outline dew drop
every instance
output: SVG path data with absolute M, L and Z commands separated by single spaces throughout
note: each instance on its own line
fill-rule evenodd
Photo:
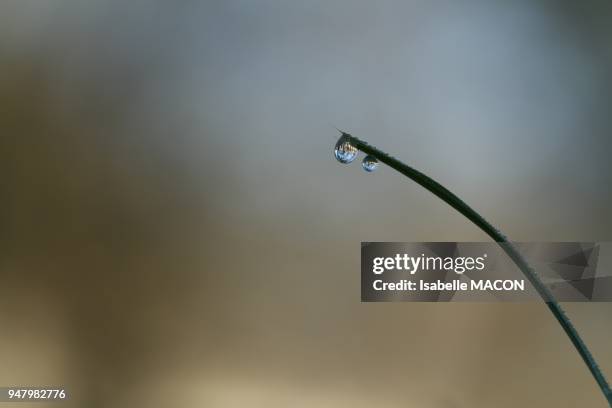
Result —
M 379 162 L 378 161 L 374 156 L 368 155 L 363 159 L 362 164 L 362 166 L 364 170 L 368 172 L 372 172 L 375 171 L 378 166 Z
M 335 146 L 334 153 L 335 157 L 340 163 L 347 164 L 352 162 L 356 158 L 358 153 L 358 149 L 350 143 L 350 137 L 346 135 L 342 135 L 338 140 Z

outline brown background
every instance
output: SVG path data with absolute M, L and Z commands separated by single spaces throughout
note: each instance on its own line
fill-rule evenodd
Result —
M 221 1 L 215 2 L 3 0 L 0 11 L 0 385 L 64 385 L 74 395 L 67 407 L 421 407 L 425 408 L 530 407 L 606 407 L 591 376 L 546 308 L 541 305 L 484 304 L 360 304 L 359 299 L 359 241 L 479 241 L 487 238 L 462 217 L 416 185 L 384 168 L 367 175 L 357 163 L 343 167 L 331 157 L 337 125 L 389 151 L 442 181 L 513 238 L 524 241 L 611 241 L 612 165 L 610 161 L 612 121 L 612 11 L 608 2 L 352 1 Z M 612 378 L 612 305 L 572 304 L 566 308 L 608 376 Z

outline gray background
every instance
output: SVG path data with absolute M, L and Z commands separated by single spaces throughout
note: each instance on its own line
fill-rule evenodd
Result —
M 342 166 L 331 157 L 337 125 L 396 155 L 447 185 L 514 239 L 525 241 L 611 241 L 612 36 L 611 2 L 475 1 L 176 1 L 149 1 L 3 0 L 0 6 L 0 325 L 0 384 L 63 384 L 72 396 L 66 406 L 351 407 L 605 407 L 594 381 L 552 317 L 543 305 L 477 304 L 359 304 L 359 242 L 364 241 L 480 241 L 487 237 L 426 191 L 385 168 L 368 175 L 357 164 Z M 568 312 L 608 375 L 612 377 L 611 305 L 568 305 Z

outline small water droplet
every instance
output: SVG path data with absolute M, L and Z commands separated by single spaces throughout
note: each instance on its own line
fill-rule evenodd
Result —
M 362 164 L 362 166 L 364 170 L 368 172 L 372 172 L 375 171 L 378 166 L 379 162 L 378 161 L 374 156 L 368 155 L 363 159 Z
M 352 162 L 356 158 L 358 153 L 358 149 L 350 143 L 350 136 L 342 135 L 338 140 L 335 146 L 334 153 L 336 158 L 340 163 L 347 164 Z

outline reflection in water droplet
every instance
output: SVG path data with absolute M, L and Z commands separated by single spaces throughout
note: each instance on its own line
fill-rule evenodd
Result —
M 363 160 L 362 165 L 363 169 L 368 172 L 371 172 L 375 171 L 379 164 L 378 160 L 374 157 L 370 155 L 367 155 Z
M 335 146 L 334 154 L 337 160 L 342 163 L 346 164 L 350 163 L 357 157 L 358 149 L 350 143 L 350 139 L 347 135 L 342 135 L 338 140 Z

